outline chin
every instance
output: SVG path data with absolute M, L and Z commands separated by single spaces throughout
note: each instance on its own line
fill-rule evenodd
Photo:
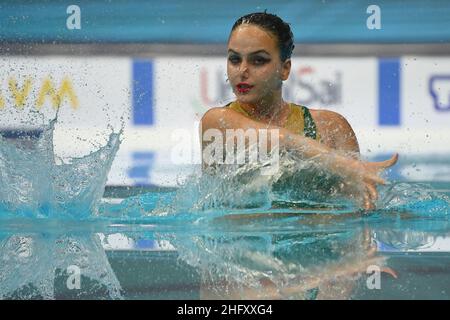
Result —
M 255 104 L 258 100 L 255 96 L 251 95 L 237 94 L 236 96 L 238 101 L 240 102 L 252 104 Z

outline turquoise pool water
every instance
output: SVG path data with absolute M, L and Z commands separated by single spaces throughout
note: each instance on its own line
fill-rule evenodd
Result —
M 269 177 L 254 176 L 251 170 L 239 173 L 239 184 L 235 173 L 225 174 L 215 179 L 193 175 L 184 185 L 174 189 L 105 187 L 106 177 L 120 144 L 119 134 L 111 134 L 108 144 L 85 157 L 67 163 L 55 161 L 51 136 L 52 127 L 37 139 L 15 140 L 0 139 L 0 297 L 6 299 L 254 299 L 450 299 L 450 182 L 434 181 L 422 183 L 391 179 L 389 184 L 380 188 L 379 210 L 366 213 L 356 210 L 351 203 L 322 194 L 319 202 L 311 200 L 316 196 L 311 188 L 291 186 L 272 189 Z M 414 164 L 428 163 L 419 158 Z

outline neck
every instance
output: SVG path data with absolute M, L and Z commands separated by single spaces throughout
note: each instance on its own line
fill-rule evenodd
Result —
M 260 120 L 265 121 L 273 121 L 277 122 L 283 116 L 286 105 L 281 96 L 281 94 L 264 98 L 259 101 L 255 103 L 247 103 L 239 102 L 244 109 L 251 115 Z

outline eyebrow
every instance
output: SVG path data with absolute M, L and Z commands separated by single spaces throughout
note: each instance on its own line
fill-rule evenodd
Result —
M 260 53 L 264 53 L 270 56 L 270 55 L 266 50 L 260 49 L 262 50 L 258 50 L 250 53 L 249 55 L 252 55 Z M 231 53 L 229 52 L 233 53 L 238 54 L 240 55 L 241 54 L 237 52 L 232 49 L 229 49 L 228 52 Z

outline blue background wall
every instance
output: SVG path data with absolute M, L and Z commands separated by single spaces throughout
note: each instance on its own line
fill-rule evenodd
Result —
M 215 1 L 176 0 L 172 1 L 85 0 L 71 1 L 36 1 L 15 0 L 0 2 L 0 39 L 15 42 L 152 42 L 165 43 L 225 43 L 232 25 L 239 16 L 251 12 L 267 10 L 277 14 L 291 24 L 297 43 L 396 43 L 437 43 L 450 42 L 450 1 L 442 0 L 427 1 L 423 0 L 411 0 L 407 1 L 395 0 L 360 1 L 354 0 L 311 0 L 243 1 L 239 0 Z M 366 23 L 368 16 L 366 9 L 370 4 L 377 4 L 381 9 L 382 30 L 367 30 Z M 70 30 L 66 29 L 67 6 L 77 4 L 81 9 L 81 30 Z

